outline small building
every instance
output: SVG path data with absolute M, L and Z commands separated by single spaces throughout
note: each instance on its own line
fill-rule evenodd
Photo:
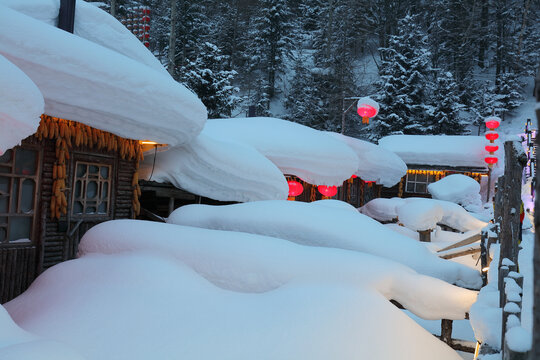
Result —
M 138 141 L 127 139 L 78 123 L 42 115 L 42 120 L 36 134 L 23 140 L 21 145 L 5 151 L 0 157 L 0 280 L 2 284 L 0 302 L 4 303 L 24 291 L 37 275 L 49 267 L 66 260 L 76 258 L 79 241 L 86 231 L 98 223 L 112 219 L 133 218 L 139 212 L 138 162 L 142 153 Z
M 408 168 L 407 173 L 398 184 L 388 189 L 383 189 L 382 197 L 430 197 L 428 190 L 428 185 L 439 180 L 448 175 L 455 174 L 462 174 L 473 178 L 481 184 L 481 193 L 485 193 L 488 185 L 488 167 L 484 160 L 487 153 L 484 147 L 487 143 L 484 137 L 476 136 L 415 135 L 392 135 L 379 140 L 379 146 L 395 153 L 406 163 Z M 501 153 L 500 149 L 496 156 Z

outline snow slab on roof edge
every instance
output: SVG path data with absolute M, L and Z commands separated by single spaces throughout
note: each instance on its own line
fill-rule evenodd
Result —
M 403 160 L 397 155 L 391 151 L 385 149 L 381 146 L 365 141 L 333 132 L 324 132 L 343 142 L 352 148 L 360 159 L 359 167 L 355 174 L 365 181 L 373 181 L 386 187 L 391 187 L 400 182 L 402 177 L 406 175 L 407 170 L 407 166 Z
M 275 199 L 286 199 L 288 195 L 288 186 L 285 178 L 281 172 L 274 164 L 253 148 L 245 145 L 219 140 L 202 134 L 188 144 L 176 147 L 160 152 L 149 151 L 144 154 L 144 160 L 141 164 L 140 173 L 141 178 L 162 183 L 170 183 L 178 188 L 184 189 L 195 194 L 222 201 L 237 201 L 242 202 Z
M 0 56 L 0 148 L 0 156 L 7 150 L 19 144 L 21 140 L 35 133 L 40 123 L 40 116 L 43 112 L 44 102 L 42 95 L 36 85 L 23 72 L 1 55 Z
M 206 124 L 202 133 L 216 138 L 221 138 L 253 147 L 275 164 L 284 174 L 297 176 L 309 183 L 319 185 L 332 185 L 339 186 L 359 169 L 359 159 L 353 150 L 345 144 L 320 131 L 299 124 L 276 118 L 262 117 L 253 117 L 251 118 L 240 118 L 209 120 Z
M 390 135 L 379 140 L 379 145 L 384 148 L 397 154 L 407 165 L 424 165 L 439 166 L 462 167 L 472 167 L 481 168 L 487 170 L 487 166 L 484 159 L 488 154 L 484 147 L 490 142 L 481 136 L 459 136 L 437 135 Z M 503 149 L 499 149 L 495 155 L 501 159 Z
M 19 68 L 38 86 L 45 100 L 45 114 L 69 119 L 131 139 L 148 139 L 158 142 L 174 145 L 188 142 L 200 132 L 207 118 L 206 109 L 197 96 L 165 74 L 112 50 L 34 19 L 0 4 L 0 21 L 3 25 L 3 30 L 0 34 L 0 53 Z M 79 15 L 84 18 L 84 9 Z M 91 13 L 97 9 L 91 8 Z

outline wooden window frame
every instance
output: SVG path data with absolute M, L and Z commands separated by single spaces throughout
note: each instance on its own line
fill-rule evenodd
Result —
M 81 219 L 104 220 L 112 218 L 114 195 L 113 197 L 115 181 L 114 172 L 116 165 L 114 159 L 115 158 L 91 154 L 83 154 L 74 159 L 72 165 L 71 193 L 70 210 L 69 208 L 70 217 L 74 219 Z M 87 199 L 83 197 L 79 198 L 75 197 L 76 182 L 79 180 L 84 181 L 84 183 L 88 183 L 88 171 L 84 177 L 77 177 L 77 168 L 79 164 L 84 164 L 88 166 L 96 166 L 99 168 L 98 173 L 99 175 L 102 167 L 108 167 L 109 171 L 109 178 L 106 180 L 102 180 L 100 175 L 97 180 L 91 180 L 98 182 L 98 200 L 96 203 L 96 212 L 101 203 L 99 191 L 104 183 L 108 183 L 107 208 L 106 213 L 85 213 Z M 74 213 L 74 205 L 77 200 L 83 203 L 83 213 Z M 81 189 L 81 196 L 86 191 Z
M 405 187 L 405 193 L 414 194 L 424 194 L 428 195 L 429 194 L 428 189 L 428 185 L 432 183 L 437 181 L 435 177 L 435 181 L 429 181 L 430 174 L 425 174 L 426 178 L 426 181 L 418 181 L 417 178 L 418 175 L 422 175 L 424 174 L 412 173 L 407 172 L 406 176 Z M 424 192 L 417 191 L 417 185 L 419 184 L 425 184 L 426 188 Z M 413 186 L 413 191 L 408 191 L 408 187 L 409 183 L 414 185 Z M 427 171 L 429 172 L 431 170 L 415 170 L 418 171 Z M 412 176 L 414 176 L 414 180 L 410 180 Z
M 0 176 L 10 178 L 8 190 L 8 195 L 12 192 L 15 181 L 18 181 L 17 208 L 12 213 L 12 205 L 13 197 L 9 195 L 9 200 L 7 206 L 7 212 L 0 213 L 0 217 L 31 217 L 31 229 L 29 238 L 30 242 L 11 242 L 8 240 L 10 231 L 10 221 L 6 224 L 1 223 L 6 230 L 6 239 L 0 243 L 0 246 L 5 247 L 36 245 L 39 232 L 38 225 L 39 211 L 38 207 L 41 196 L 41 179 L 43 152 L 39 146 L 35 145 L 25 145 L 17 146 L 11 149 L 12 153 L 12 158 L 10 163 L 0 163 L 0 167 L 11 168 L 11 172 L 8 173 L 2 172 Z M 36 165 L 34 175 L 24 175 L 15 173 L 15 165 L 16 153 L 19 149 L 36 151 Z M 21 214 L 22 183 L 27 179 L 34 180 L 34 192 L 33 207 L 30 213 Z

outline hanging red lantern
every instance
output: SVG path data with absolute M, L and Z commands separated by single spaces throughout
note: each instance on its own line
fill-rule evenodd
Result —
M 492 143 L 497 139 L 499 138 L 499 134 L 495 132 L 487 132 L 485 135 L 486 139 L 490 141 Z
M 289 190 L 289 197 L 295 197 L 299 195 L 303 192 L 303 186 L 302 184 L 298 182 L 293 180 L 289 180 L 288 182 Z
M 350 177 L 353 179 L 357 178 L 357 175 L 354 174 Z
M 368 97 L 364 97 L 358 100 L 357 111 L 358 115 L 362 117 L 362 124 L 369 124 L 369 119 L 376 116 L 379 110 L 379 104 L 375 101 Z
M 496 117 L 489 117 L 485 119 L 485 124 L 488 129 L 493 130 L 499 127 L 501 120 L 500 118 Z
M 485 157 L 485 161 L 490 167 L 494 164 L 496 164 L 498 162 L 498 158 L 496 157 Z
M 324 196 L 328 197 L 332 197 L 336 195 L 337 193 L 337 187 L 335 186 L 331 186 L 319 185 L 318 187 L 318 191 Z
M 486 152 L 487 151 L 491 154 L 492 154 L 498 150 L 499 148 L 499 146 L 493 145 L 486 145 L 485 148 Z

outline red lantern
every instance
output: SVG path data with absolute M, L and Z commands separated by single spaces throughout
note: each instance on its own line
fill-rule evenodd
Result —
M 369 119 L 377 115 L 379 108 L 379 104 L 375 101 L 368 97 L 364 97 L 360 99 L 359 98 L 357 106 L 357 111 L 358 115 L 362 117 L 362 124 L 369 124 Z
M 497 163 L 498 162 L 498 158 L 496 157 L 485 157 L 485 161 L 489 166 L 493 166 L 492 165 Z
M 492 144 L 494 141 L 494 140 L 498 139 L 499 135 L 498 133 L 494 132 L 487 132 L 485 135 L 486 139 L 490 141 Z
M 493 130 L 499 127 L 501 119 L 497 117 L 489 117 L 485 119 L 485 121 L 486 127 L 491 130 Z
M 144 45 L 148 48 L 150 44 L 148 43 L 150 42 L 146 41 L 145 40 Z
M 319 185 L 318 187 L 318 191 L 324 196 L 328 197 L 332 197 L 336 195 L 337 193 L 337 187 L 335 186 L 331 186 Z
M 353 179 L 357 178 L 357 175 L 354 174 L 350 177 Z
M 294 197 L 300 195 L 303 191 L 303 186 L 302 184 L 298 182 L 293 180 L 289 180 L 288 182 L 289 190 L 289 195 L 290 197 Z
M 491 154 L 492 154 L 498 150 L 499 148 L 499 146 L 493 145 L 486 145 L 485 148 L 486 152 L 487 151 Z

